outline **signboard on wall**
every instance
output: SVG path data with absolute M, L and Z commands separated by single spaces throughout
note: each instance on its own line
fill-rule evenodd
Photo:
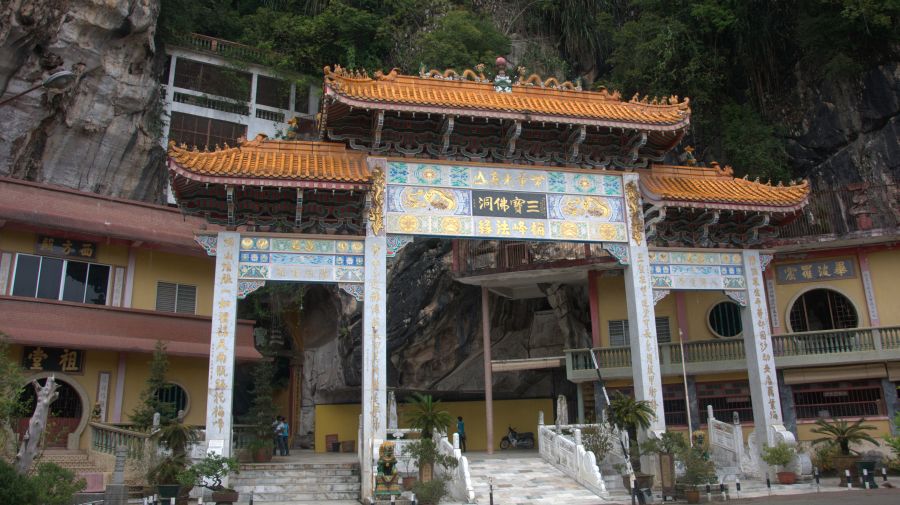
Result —
M 387 165 L 385 210 L 387 234 L 465 237 L 491 239 L 556 240 L 586 242 L 627 242 L 623 177 L 615 174 L 557 171 L 390 161 Z
M 812 282 L 827 280 L 834 280 L 856 278 L 855 260 L 849 258 L 836 259 L 779 265 L 776 266 L 776 279 L 779 284 L 786 284 Z
M 84 351 L 65 348 L 57 348 L 38 346 L 25 346 L 23 351 L 22 366 L 26 369 L 34 371 L 57 371 L 69 373 L 79 373 L 83 372 L 84 366 Z
M 43 255 L 91 259 L 95 258 L 97 249 L 96 243 L 84 241 L 77 241 L 69 239 L 49 236 L 39 235 L 37 241 L 35 248 L 35 253 Z

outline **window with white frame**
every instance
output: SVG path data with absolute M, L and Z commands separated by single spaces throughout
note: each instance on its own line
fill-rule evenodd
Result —
M 195 314 L 196 308 L 196 286 L 159 281 L 157 287 L 156 310 L 166 312 Z
M 102 305 L 106 305 L 110 279 L 110 267 L 106 265 L 28 254 L 17 254 L 14 275 L 12 295 Z
M 611 347 L 623 347 L 629 345 L 629 325 L 628 320 L 609 320 L 608 325 Z M 659 343 L 666 343 L 671 342 L 671 333 L 669 319 L 666 315 L 661 317 L 656 317 L 656 325 L 657 339 Z

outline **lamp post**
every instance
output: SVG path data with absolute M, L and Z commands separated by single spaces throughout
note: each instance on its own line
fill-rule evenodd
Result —
M 47 77 L 39 84 L 32 87 L 9 98 L 0 101 L 0 107 L 18 98 L 39 88 L 42 88 L 60 90 L 64 89 L 73 83 L 77 76 L 73 71 L 64 70 L 55 73 Z

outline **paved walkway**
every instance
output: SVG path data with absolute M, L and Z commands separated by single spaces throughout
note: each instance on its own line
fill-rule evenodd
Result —
M 603 500 L 548 463 L 542 460 L 536 451 L 518 451 L 501 453 L 490 456 L 485 453 L 467 453 L 472 481 L 478 504 L 490 504 L 489 489 L 489 478 L 493 479 L 494 490 L 493 495 L 495 505 L 596 505 L 604 502 Z

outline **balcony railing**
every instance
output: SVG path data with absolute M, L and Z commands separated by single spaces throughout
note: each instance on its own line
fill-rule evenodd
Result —
M 887 359 L 900 359 L 900 325 L 890 327 L 864 328 L 798 333 L 772 336 L 772 349 L 778 367 L 854 362 L 875 362 Z M 685 368 L 691 373 L 734 371 L 746 368 L 746 357 L 743 339 L 737 338 L 687 342 L 683 345 Z M 631 376 L 631 347 L 608 347 L 602 348 L 566 350 L 567 373 L 571 381 L 596 380 L 596 375 L 591 354 L 595 356 L 604 378 L 622 378 Z M 665 375 L 681 374 L 682 352 L 678 343 L 659 344 L 660 367 Z
M 265 63 L 269 55 L 268 52 L 257 48 L 225 40 L 193 33 L 180 35 L 177 40 L 178 44 L 197 50 L 214 53 L 221 56 L 256 63 Z
M 463 275 L 475 275 L 541 268 L 549 265 L 558 266 L 569 266 L 586 263 L 610 261 L 612 257 L 598 244 L 564 242 L 513 241 L 469 240 L 453 240 L 454 254 L 454 272 Z
M 827 235 L 839 237 L 858 232 L 864 232 L 872 230 L 895 230 L 900 222 L 900 206 L 897 201 L 900 196 L 900 188 L 897 184 L 879 185 L 854 184 L 842 189 L 812 191 L 808 205 L 801 216 L 780 230 L 778 242 L 793 242 L 797 239 Z

